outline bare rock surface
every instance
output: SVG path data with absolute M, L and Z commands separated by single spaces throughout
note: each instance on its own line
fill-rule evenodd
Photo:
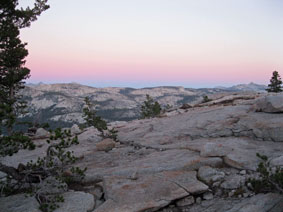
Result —
M 38 128 L 36 131 L 35 136 L 34 134 L 34 138 L 39 139 L 44 138 L 48 138 L 50 135 L 50 133 L 46 130 L 42 128 Z
M 230 175 L 229 177 L 225 179 L 225 181 L 221 184 L 221 188 L 228 189 L 236 189 L 242 187 L 240 186 L 244 186 L 245 181 L 245 177 L 240 175 Z
M 208 189 L 208 186 L 200 182 L 196 178 L 196 172 L 192 171 L 191 172 L 181 171 L 166 171 L 168 172 L 163 172 L 153 175 L 145 175 L 134 181 L 125 178 L 109 177 L 104 179 L 104 184 L 106 195 L 106 202 L 96 210 L 96 212 L 109 211 L 137 212 L 140 211 L 149 210 L 154 211 L 167 205 L 173 200 L 187 196 L 191 193 L 195 194 L 198 193 L 202 193 Z
M 93 195 L 87 193 L 81 192 L 66 192 L 68 193 L 64 193 L 63 196 L 65 201 L 62 203 L 60 203 L 60 207 L 53 212 L 88 212 L 93 210 L 95 205 L 94 199 Z
M 94 197 L 90 194 L 89 194 L 82 192 L 67 192 L 63 194 L 64 199 L 64 203 L 59 203 L 60 207 L 53 212 L 88 212 L 94 209 Z M 35 198 L 35 197 L 27 195 L 22 194 L 20 195 L 16 195 L 3 198 L 0 198 L 0 212 L 41 212 L 41 210 L 39 210 L 39 204 Z
M 80 203 L 75 199 L 68 196 L 69 192 L 65 193 L 67 206 L 62 206 L 62 211 L 91 211 L 95 212 L 110 211 L 116 212 L 153 211 L 171 212 L 176 211 L 232 212 L 236 211 L 249 212 L 257 211 L 261 212 L 282 212 L 282 196 L 272 193 L 255 195 L 246 185 L 247 179 L 255 174 L 257 166 L 260 161 L 256 154 L 259 153 L 268 157 L 272 166 L 282 166 L 283 138 L 283 113 L 275 113 L 257 112 L 251 109 L 257 102 L 258 96 L 249 94 L 240 96 L 221 97 L 213 102 L 202 106 L 172 111 L 162 117 L 156 118 L 111 124 L 118 130 L 118 142 L 103 139 L 100 132 L 93 128 L 89 128 L 77 135 L 81 145 L 76 145 L 71 148 L 80 159 L 75 165 L 82 168 L 87 167 L 86 176 L 81 183 L 88 186 L 87 192 L 91 194 L 85 194 L 75 198 L 83 200 L 88 199 L 84 209 L 78 209 Z M 20 163 L 24 163 L 43 155 L 48 145 L 42 140 L 35 140 L 36 144 L 40 147 L 33 151 L 23 150 L 11 157 L 1 158 L 1 162 L 16 167 Z M 102 188 L 97 192 L 97 187 Z M 0 201 L 4 201 L 2 197 Z
M 211 200 L 204 201 L 200 204 L 194 204 L 194 205 L 187 208 L 187 211 L 192 212 L 248 212 L 281 212 L 282 210 L 282 203 L 283 199 L 282 195 L 271 193 L 267 194 L 259 194 L 254 196 L 250 198 L 242 199 L 232 199 L 234 198 L 227 199 L 219 198 Z
M 0 199 L 0 212 L 41 212 L 39 209 L 39 204 L 34 197 L 29 197 L 28 195 L 22 194 L 18 194 L 20 195 L 15 195 L 7 197 L 1 198 Z
M 97 142 L 101 140 L 101 136 L 100 138 L 101 133 L 95 128 L 94 127 L 90 127 L 88 128 L 84 131 L 84 132 L 79 135 L 78 136 L 79 141 L 86 141 L 93 142 Z
M 225 173 L 223 172 L 218 171 L 215 169 L 208 166 L 202 166 L 198 171 L 198 178 L 203 181 L 208 185 L 213 183 L 219 181 L 223 180 L 225 176 Z
M 75 134 L 80 134 L 81 132 L 81 130 L 77 124 L 75 124 L 70 128 L 72 129 L 70 129 L 72 134 L 75 135 L 73 134 L 77 135 Z
M 115 141 L 112 139 L 105 139 L 96 144 L 96 147 L 97 151 L 108 151 L 112 150 L 115 146 Z
M 256 111 L 260 111 L 270 113 L 283 113 L 283 95 L 281 94 L 275 94 L 271 95 L 265 96 L 257 100 L 254 106 L 254 108 Z

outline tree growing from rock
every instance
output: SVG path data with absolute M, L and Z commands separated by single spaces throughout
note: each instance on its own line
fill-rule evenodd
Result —
M 97 115 L 97 113 L 95 109 L 95 105 L 90 101 L 89 97 L 87 97 L 83 100 L 85 101 L 85 106 L 83 109 L 83 116 L 85 120 L 85 126 L 90 127 L 90 126 L 94 126 L 96 128 L 100 131 L 103 132 L 103 130 L 107 130 L 107 125 L 106 121 L 104 121 L 101 117 Z
M 257 193 L 264 192 L 276 192 L 283 193 L 283 169 L 280 167 L 273 167 L 275 168 L 270 167 L 270 163 L 268 157 L 264 155 L 257 153 L 257 157 L 261 159 L 261 161 L 258 166 L 256 171 L 260 174 L 260 178 L 258 179 L 251 179 L 249 180 L 252 185 L 254 190 Z
M 13 127 L 16 121 L 18 114 L 24 106 L 18 94 L 20 89 L 24 88 L 24 80 L 30 76 L 30 70 L 25 65 L 25 57 L 29 54 L 25 46 L 27 45 L 20 40 L 20 29 L 30 26 L 31 22 L 35 21 L 42 12 L 49 8 L 47 4 L 47 0 L 36 0 L 33 8 L 18 8 L 18 0 L 2 0 L 0 3 L 0 135 L 5 130 L 8 136 L 1 135 L 0 140 L 0 156 L 12 155 L 20 149 L 25 148 L 33 149 L 34 146 L 28 137 L 24 136 L 22 133 L 14 132 Z M 9 170 L 0 163 L 0 171 L 4 172 Z
M 160 104 L 156 101 L 154 101 L 152 97 L 147 94 L 146 97 L 146 99 L 141 106 L 141 117 L 142 119 L 155 117 L 159 115 L 160 115 L 162 109 L 161 108 Z
M 67 191 L 68 184 L 81 180 L 84 176 L 86 169 L 82 169 L 70 165 L 74 163 L 79 159 L 72 154 L 74 153 L 66 149 L 73 145 L 77 145 L 79 144 L 77 136 L 72 136 L 69 130 L 62 131 L 58 127 L 51 135 L 47 141 L 48 145 L 45 156 L 37 158 L 37 161 L 31 161 L 26 164 L 19 164 L 17 168 L 5 165 L 0 162 L 0 170 L 6 174 L 6 179 L 0 181 L 0 196 L 5 196 L 21 192 L 25 192 L 34 195 L 40 205 L 40 209 L 45 212 L 49 212 L 54 210 L 59 207 L 58 202 L 62 202 L 64 199 L 61 194 Z M 70 173 L 69 173 L 64 171 L 69 167 Z
M 47 0 L 35 0 L 33 8 L 19 8 L 19 0 L 1 0 L 0 3 L 0 157 L 11 156 L 16 153 L 21 149 L 34 149 L 35 146 L 29 137 L 13 129 L 19 114 L 24 107 L 24 103 L 21 99 L 19 91 L 24 88 L 24 82 L 30 75 L 30 70 L 25 65 L 25 59 L 28 54 L 27 45 L 20 40 L 20 29 L 30 26 L 32 22 L 36 20 L 41 13 L 49 8 L 47 4 Z M 5 179 L 1 177 L 0 184 L 0 196 L 7 195 L 22 191 L 34 194 L 40 204 L 43 211 L 51 211 L 57 208 L 56 202 L 63 201 L 62 196 L 58 195 L 49 195 L 53 193 L 45 190 L 42 186 L 47 178 L 52 178 L 59 182 L 58 189 L 62 190 L 61 187 L 67 180 L 63 173 L 67 165 L 76 161 L 77 159 L 70 151 L 66 151 L 66 148 L 78 143 L 77 137 L 72 136 L 66 131 L 56 130 L 47 141 L 50 144 L 46 152 L 46 156 L 40 158 L 35 162 L 32 161 L 26 164 L 20 164 L 17 168 L 0 163 L 0 172 L 5 173 Z M 70 167 L 71 172 L 83 176 L 85 170 L 73 167 Z
M 20 29 L 30 26 L 33 21 L 37 20 L 37 17 L 44 11 L 50 7 L 47 4 L 47 0 L 36 0 L 33 8 L 18 8 L 19 0 L 2 0 L 0 4 L 0 120 L 1 128 L 5 127 L 10 136 L 12 133 L 13 125 L 14 125 L 19 111 L 23 110 L 24 105 L 17 92 L 24 87 L 24 82 L 30 75 L 30 70 L 25 65 L 25 59 L 28 54 L 28 50 L 26 48 L 27 43 L 23 43 L 20 39 Z
M 265 89 L 269 92 L 273 92 L 276 93 L 281 92 L 283 91 L 282 88 L 282 81 L 280 76 L 278 72 L 276 71 L 274 71 L 270 80 L 270 84 L 268 85 L 268 89 Z

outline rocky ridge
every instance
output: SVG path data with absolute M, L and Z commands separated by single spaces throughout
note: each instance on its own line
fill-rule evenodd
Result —
M 187 109 L 178 109 L 167 113 L 158 118 L 111 123 L 110 126 L 118 130 L 118 141 L 104 140 L 96 129 L 89 128 L 82 132 L 78 131 L 77 127 L 72 127 L 79 136 L 80 145 L 72 148 L 77 156 L 81 158 L 77 165 L 88 168 L 84 181 L 64 194 L 68 197 L 57 211 L 130 212 L 188 212 L 195 212 L 199 211 L 212 212 L 282 212 L 283 196 L 275 193 L 255 194 L 248 182 L 248 178 L 257 178 L 258 174 L 255 170 L 260 161 L 256 153 L 267 155 L 270 161 L 271 166 L 283 166 L 283 117 L 282 102 L 278 101 L 283 95 L 249 94 L 238 94 L 220 97 L 207 103 L 194 105 Z M 1 206 L 0 211 L 10 212 L 23 211 L 39 211 L 31 206 L 35 200 L 17 195 L 0 199 Z M 3 158 L 1 162 L 15 167 L 19 164 L 34 159 L 45 151 L 47 147 L 43 139 L 34 140 L 40 147 L 33 151 L 22 150 L 12 157 Z M 73 201 L 67 199 L 83 199 L 86 203 L 73 205 Z M 17 208 L 8 205 L 16 199 L 20 203 Z
M 181 87 L 160 87 L 136 89 L 132 88 L 117 88 L 113 87 L 103 88 L 95 88 L 74 83 L 64 84 L 41 84 L 35 85 L 29 85 L 23 90 L 22 94 L 27 102 L 28 104 L 29 112 L 24 118 L 35 123 L 43 123 L 47 122 L 55 128 L 61 126 L 71 127 L 75 123 L 79 123 L 83 122 L 82 115 L 82 108 L 84 104 L 84 98 L 89 97 L 97 106 L 98 115 L 109 121 L 127 121 L 139 118 L 140 106 L 148 94 L 164 106 L 170 105 L 174 108 L 178 107 L 185 103 L 192 103 L 196 101 L 198 102 L 202 100 L 202 96 L 207 95 L 212 99 L 215 94 L 222 95 L 226 95 L 233 92 L 242 91 L 263 92 L 265 87 L 260 85 L 253 84 L 237 86 L 229 88 L 194 89 Z

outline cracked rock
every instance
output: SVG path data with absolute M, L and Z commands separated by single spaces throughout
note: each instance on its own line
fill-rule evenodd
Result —
M 202 166 L 198 171 L 198 177 L 207 184 L 213 184 L 215 182 L 220 181 L 224 179 L 225 174 L 224 172 L 220 172 L 215 169 L 208 166 Z
M 182 199 L 177 201 L 176 204 L 178 207 L 182 207 L 191 205 L 195 203 L 195 200 L 193 196 L 189 196 L 187 197 L 186 197 Z

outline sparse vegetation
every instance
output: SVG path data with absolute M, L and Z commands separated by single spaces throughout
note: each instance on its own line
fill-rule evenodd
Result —
M 270 80 L 270 84 L 268 85 L 268 89 L 265 89 L 269 92 L 273 92 L 276 93 L 281 92 L 283 91 L 282 88 L 282 81 L 280 76 L 278 72 L 276 71 L 274 71 L 272 75 L 272 78 Z
M 14 126 L 17 118 L 25 107 L 25 103 L 22 98 L 18 93 L 24 86 L 24 82 L 30 75 L 30 70 L 25 65 L 25 59 L 28 54 L 28 50 L 24 47 L 28 45 L 20 40 L 20 29 L 29 27 L 33 21 L 37 20 L 37 17 L 44 11 L 50 7 L 46 4 L 48 0 L 36 0 L 33 8 L 18 9 L 19 0 L 5 0 L 0 2 L 0 120 L 1 128 L 5 127 L 8 134 L 12 135 Z
M 99 130 L 99 131 L 103 132 L 103 130 L 107 130 L 107 125 L 106 121 L 104 121 L 101 117 L 97 115 L 97 113 L 95 109 L 95 105 L 92 103 L 88 97 L 86 97 L 84 101 L 85 101 L 85 106 L 83 109 L 83 116 L 85 120 L 85 127 L 88 127 L 93 126 Z
M 117 141 L 117 137 L 118 135 L 117 136 L 118 131 L 114 128 L 110 129 L 109 128 L 108 133 L 109 133 L 108 138 L 110 138 L 114 140 L 115 141 Z
M 144 101 L 141 107 L 141 117 L 142 119 L 155 117 L 159 115 L 161 115 L 160 114 L 162 110 L 160 104 L 156 101 L 152 100 L 154 99 L 148 95 L 146 95 L 146 101 Z
M 70 167 L 71 175 L 64 175 L 67 166 L 76 162 L 78 158 L 74 156 L 73 152 L 67 150 L 70 146 L 79 144 L 77 136 L 73 137 L 68 130 L 62 131 L 60 128 L 55 130 L 47 141 L 49 145 L 46 152 L 46 156 L 37 158 L 37 161 L 31 161 L 25 165 L 23 164 L 19 164 L 18 168 L 9 167 L 3 164 L 0 164 L 0 171 L 1 171 L 7 174 L 6 178 L 0 185 L 1 195 L 8 195 L 19 192 L 27 192 L 35 196 L 41 205 L 41 210 L 45 212 L 53 211 L 58 207 L 57 202 L 61 202 L 62 198 L 57 192 L 56 195 L 41 192 L 41 188 L 47 178 L 55 178 L 57 183 L 53 186 L 61 187 L 70 183 L 76 178 L 82 179 L 86 170 L 78 167 Z
M 257 170 L 257 171 L 260 175 L 260 179 L 250 179 L 249 181 L 252 185 L 253 188 L 256 193 L 265 192 L 271 192 L 276 191 L 282 193 L 283 193 L 283 169 L 279 167 L 274 168 L 270 167 L 270 164 L 267 156 L 258 154 L 257 152 L 257 157 L 258 157 L 262 160 L 259 164 Z
M 203 98 L 202 103 L 205 103 L 211 101 L 211 99 L 209 99 L 207 95 L 204 95 Z
M 27 149 L 32 150 L 36 147 L 29 137 L 15 130 L 15 126 L 20 115 L 25 111 L 26 105 L 19 93 L 20 90 L 24 88 L 24 82 L 30 75 L 30 70 L 25 65 L 25 59 L 28 54 L 28 50 L 24 47 L 28 45 L 20 40 L 20 29 L 30 26 L 42 12 L 48 9 L 47 0 L 35 0 L 34 8 L 18 8 L 19 0 L 5 0 L 0 2 L 0 157 L 11 156 L 22 149 Z M 71 181 L 75 178 L 83 178 L 86 170 L 78 167 L 70 167 L 71 175 L 65 176 L 64 172 L 67 166 L 74 163 L 77 159 L 72 152 L 65 150 L 70 146 L 78 144 L 78 139 L 70 134 L 70 131 L 62 131 L 58 129 L 51 134 L 50 139 L 46 141 L 49 145 L 46 152 L 46 156 L 37 158 L 37 161 L 31 161 L 26 164 L 19 164 L 17 168 L 0 163 L 0 169 L 5 175 L 0 182 L 0 196 L 6 196 L 20 192 L 24 192 L 36 197 L 40 205 L 40 209 L 45 212 L 54 211 L 58 206 L 58 202 L 65 201 L 60 192 L 52 193 L 49 188 L 54 187 L 60 191 L 67 185 L 66 183 Z M 52 186 L 43 188 L 46 183 Z

